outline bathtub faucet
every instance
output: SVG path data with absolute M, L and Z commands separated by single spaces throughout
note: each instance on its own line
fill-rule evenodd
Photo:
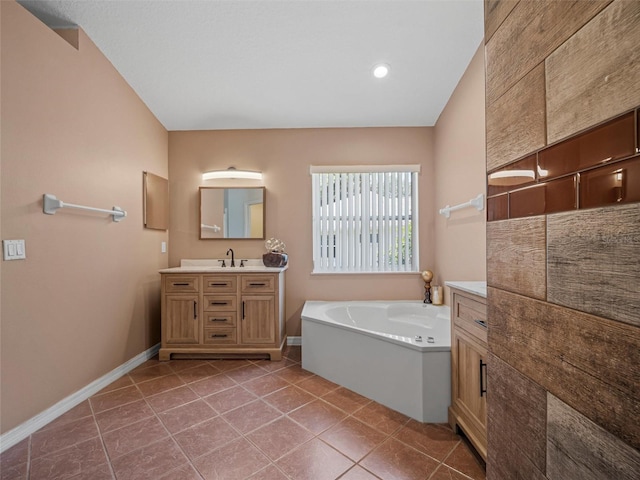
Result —
M 230 248 L 226 253 L 227 257 L 231 251 L 231 262 L 230 266 L 232 267 L 235 267 L 235 262 L 234 253 L 233 249 Z

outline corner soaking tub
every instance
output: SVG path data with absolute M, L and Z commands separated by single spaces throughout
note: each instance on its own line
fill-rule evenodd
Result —
M 302 311 L 302 365 L 305 369 L 422 422 L 447 423 L 447 409 L 450 404 L 451 346 L 449 306 L 430 306 L 418 301 L 365 301 L 336 302 L 306 301 Z

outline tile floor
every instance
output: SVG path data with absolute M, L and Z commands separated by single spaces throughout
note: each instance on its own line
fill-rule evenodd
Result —
M 485 478 L 484 470 L 463 441 L 446 425 L 420 423 L 302 369 L 300 363 L 301 347 L 289 347 L 282 362 L 259 360 L 176 360 L 168 362 L 148 361 L 4 453 L 0 458 L 1 479 L 172 480 L 210 479 L 297 480 L 357 480 L 380 479 L 480 480 Z

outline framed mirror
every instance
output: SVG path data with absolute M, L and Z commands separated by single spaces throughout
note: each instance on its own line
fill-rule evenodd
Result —
M 169 209 L 168 190 L 168 180 L 157 175 L 145 171 L 143 174 L 143 221 L 144 227 L 149 229 L 168 230 Z
M 264 239 L 265 213 L 265 187 L 200 187 L 200 239 Z

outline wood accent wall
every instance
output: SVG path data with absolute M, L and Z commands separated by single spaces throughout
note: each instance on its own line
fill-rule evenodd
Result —
M 574 1 L 564 0 L 559 1 L 549 0 L 520 0 L 486 44 L 486 81 L 487 105 L 491 104 L 507 90 L 519 81 L 530 71 L 539 64 L 605 7 L 611 0 Z M 493 21 L 489 15 L 488 22 Z
M 544 478 L 546 458 L 546 418 L 547 414 L 546 393 L 544 389 L 514 368 L 494 355 L 488 355 L 488 367 L 492 373 L 492 378 L 501 378 L 501 382 L 493 382 L 487 387 L 491 389 L 490 401 L 488 403 L 488 421 L 492 426 L 488 433 L 492 448 L 488 449 L 488 463 L 501 474 L 499 478 L 517 478 L 527 471 L 526 478 Z
M 636 480 L 640 472 L 640 452 L 630 447 L 552 395 L 548 393 L 548 413 L 547 470 L 550 478 L 572 478 L 588 480 L 598 480 L 606 478 L 614 478 L 618 480 Z
M 640 29 L 640 1 L 626 1 L 614 2 L 544 60 L 547 83 L 547 130 L 548 142 L 552 143 L 576 132 L 590 127 L 629 109 L 634 108 L 640 103 L 640 82 L 629 82 L 640 77 L 640 52 L 638 36 Z
M 638 203 L 625 205 L 550 215 L 547 222 L 548 240 L 548 301 L 571 308 L 634 325 L 640 326 L 640 209 Z M 585 281 L 590 276 L 593 281 Z
M 501 166 L 513 159 L 518 158 L 529 152 L 534 151 L 546 145 L 545 114 L 545 74 L 544 63 L 535 67 L 519 82 L 488 107 L 486 131 L 487 151 L 487 168 L 491 170 Z
M 490 222 L 487 227 L 488 337 L 488 425 L 487 480 L 613 480 L 638 478 L 640 467 L 640 224 L 640 202 Z M 485 0 L 487 172 L 525 157 L 546 146 L 583 131 L 640 105 L 640 0 L 567 1 L 545 0 Z M 636 138 L 636 152 L 640 152 L 640 138 Z
M 489 285 L 535 298 L 546 299 L 546 218 L 542 216 L 534 217 L 487 223 L 487 244 L 492 246 L 488 248 L 487 259 L 487 278 Z

